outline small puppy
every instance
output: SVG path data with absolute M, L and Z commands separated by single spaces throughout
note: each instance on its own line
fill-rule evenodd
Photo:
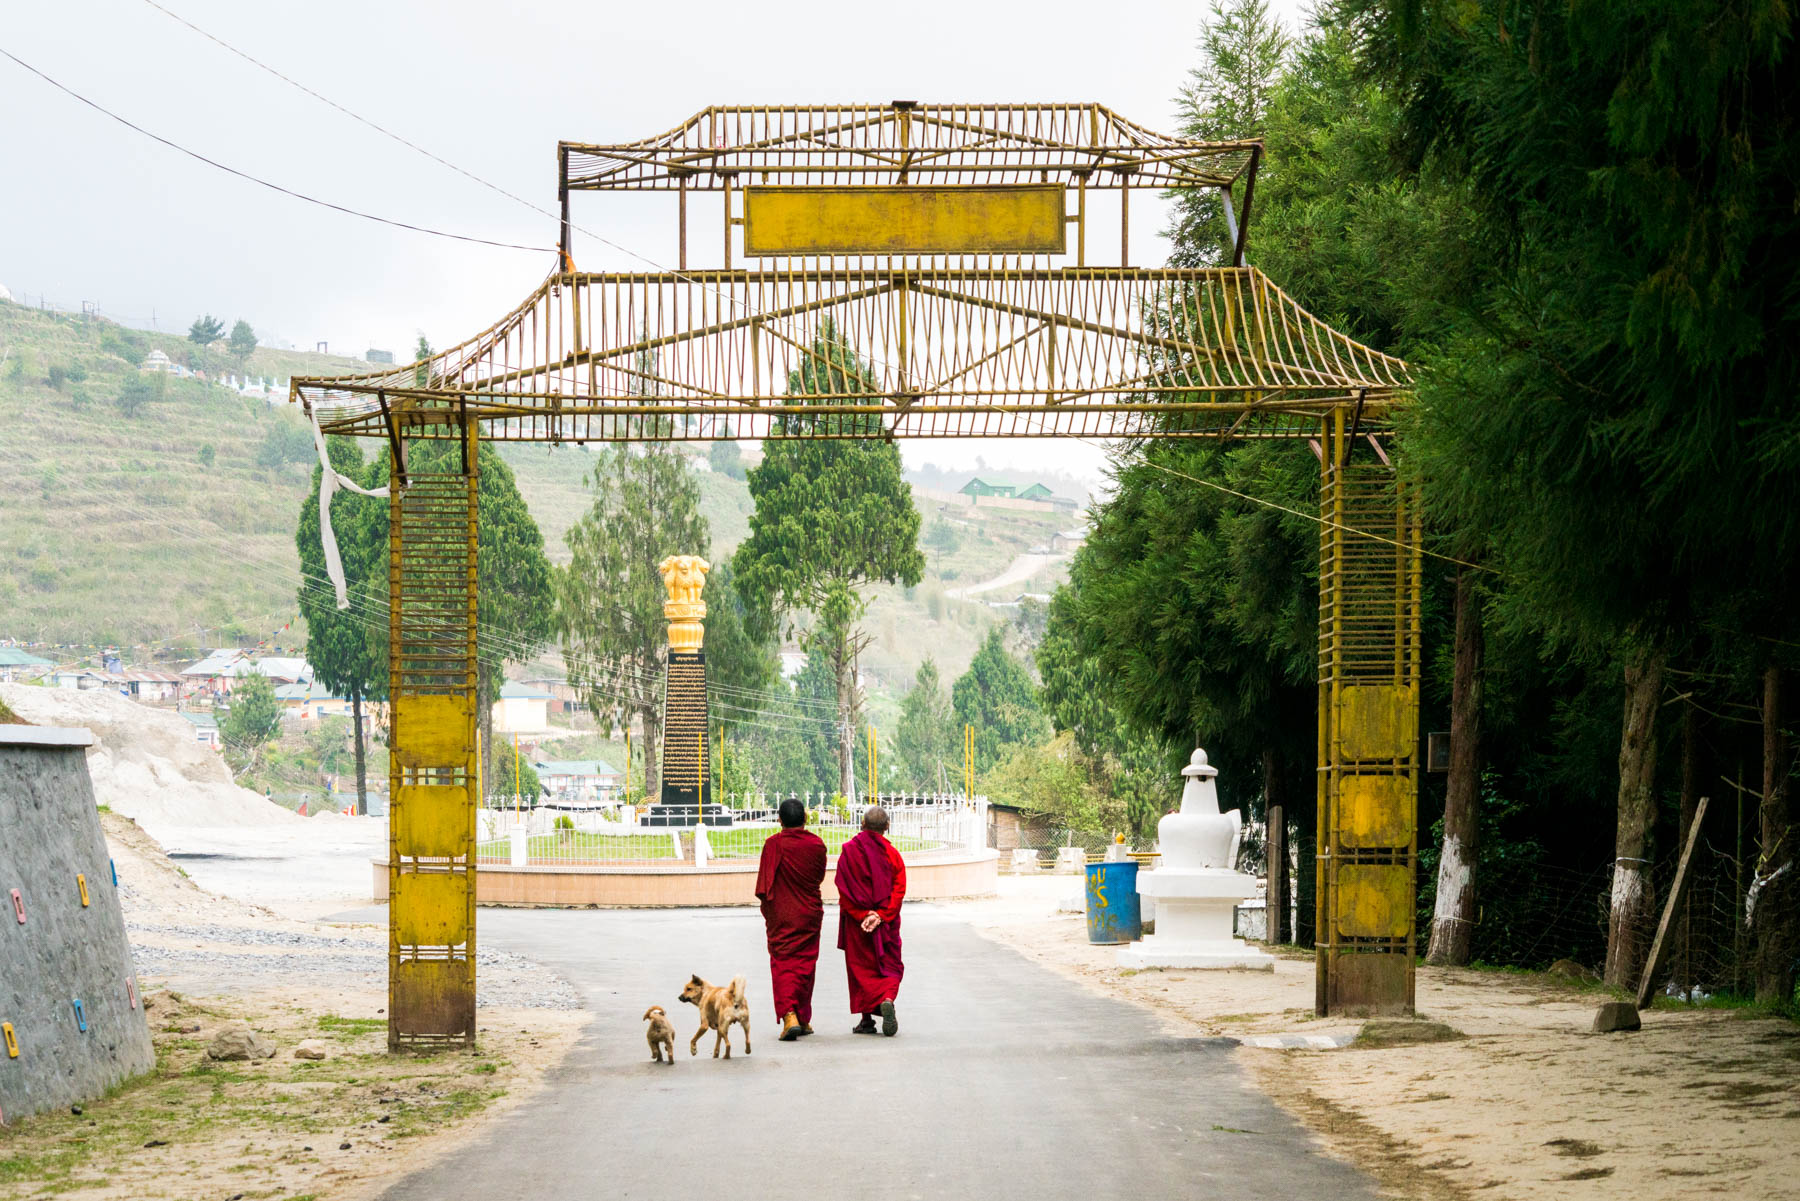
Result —
M 716 1032 L 713 1057 L 719 1057 L 719 1049 L 722 1042 L 726 1058 L 732 1057 L 728 1030 L 733 1023 L 742 1025 L 744 1035 L 744 1053 L 751 1054 L 749 1012 L 745 997 L 745 976 L 735 977 L 727 988 L 712 986 L 695 974 L 682 991 L 679 999 L 683 1002 L 694 1004 L 699 1012 L 702 1024 L 690 1042 L 690 1055 L 697 1055 L 697 1041 L 709 1029 Z
M 672 1066 L 674 1062 L 673 1047 L 675 1033 L 661 1006 L 652 1006 L 645 1012 L 644 1019 L 650 1022 L 647 1032 L 647 1039 L 654 1062 L 663 1062 L 665 1048 L 667 1053 L 667 1063 Z

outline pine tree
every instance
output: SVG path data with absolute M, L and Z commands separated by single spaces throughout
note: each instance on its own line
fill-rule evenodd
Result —
M 1199 43 L 1203 58 L 1179 94 L 1180 132 L 1184 137 L 1212 141 L 1248 139 L 1262 136 L 1272 93 L 1290 40 L 1277 19 L 1271 17 L 1266 0 L 1214 0 L 1210 16 L 1201 22 Z M 1170 233 L 1176 244 L 1170 263 L 1175 266 L 1215 266 L 1230 263 L 1233 247 L 1224 219 L 1224 205 L 1215 189 L 1186 189 L 1175 193 L 1176 219 Z M 1234 208 L 1241 211 L 1244 195 L 1240 187 L 1233 196 Z

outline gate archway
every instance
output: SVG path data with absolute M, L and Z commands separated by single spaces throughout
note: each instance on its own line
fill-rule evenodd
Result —
M 558 269 L 491 329 L 419 363 L 360 376 L 293 380 L 292 392 L 327 432 L 386 439 L 394 453 L 390 503 L 390 1047 L 473 1040 L 475 1028 L 476 496 L 479 439 L 564 443 L 741 438 L 1303 438 L 1321 461 L 1317 914 L 1317 1012 L 1410 1012 L 1413 1002 L 1421 566 L 1417 499 L 1397 484 L 1384 443 L 1411 381 L 1405 363 L 1358 344 L 1308 313 L 1245 260 L 1260 142 L 1196 142 L 1153 133 L 1098 105 L 936 105 L 899 102 L 880 106 L 712 107 L 660 136 L 622 145 L 561 144 L 562 252 Z M 676 270 L 588 273 L 573 267 L 570 198 L 573 191 L 664 192 L 676 206 Z M 1148 187 L 1216 190 L 1229 262 L 1205 269 L 1130 266 L 1130 196 Z M 792 396 L 782 387 L 838 341 L 870 365 L 870 375 Z M 405 446 L 416 439 L 454 439 L 464 451 L 448 475 L 409 472 Z M 716 263 L 689 267 L 694 209 L 712 224 Z M 1117 261 L 1101 262 L 1099 230 L 1117 221 Z

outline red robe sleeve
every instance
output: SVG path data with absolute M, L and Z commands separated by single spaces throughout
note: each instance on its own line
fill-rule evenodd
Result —
M 886 903 L 879 911 L 882 921 L 890 923 L 897 919 L 906 893 L 906 875 L 904 863 L 900 854 L 892 844 L 883 839 L 883 848 L 894 871 L 894 886 Z
M 772 895 L 776 868 L 780 860 L 780 852 L 773 837 L 764 841 L 760 856 L 758 873 L 755 888 L 755 895 L 766 905 Z

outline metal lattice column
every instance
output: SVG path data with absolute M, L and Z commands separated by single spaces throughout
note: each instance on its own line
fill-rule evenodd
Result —
M 1318 829 L 1316 937 L 1318 1014 L 1411 1014 L 1414 1005 L 1420 647 L 1422 573 L 1417 499 L 1369 443 L 1358 453 L 1356 432 L 1341 408 L 1329 420 L 1322 443 L 1320 618 Z
M 390 629 L 389 662 L 393 744 L 390 759 L 389 933 L 389 1047 L 395 1049 L 475 1042 L 475 882 L 476 816 L 479 794 L 476 711 L 477 515 L 477 426 L 464 419 L 462 470 L 449 474 L 408 475 L 398 462 L 390 479 Z

